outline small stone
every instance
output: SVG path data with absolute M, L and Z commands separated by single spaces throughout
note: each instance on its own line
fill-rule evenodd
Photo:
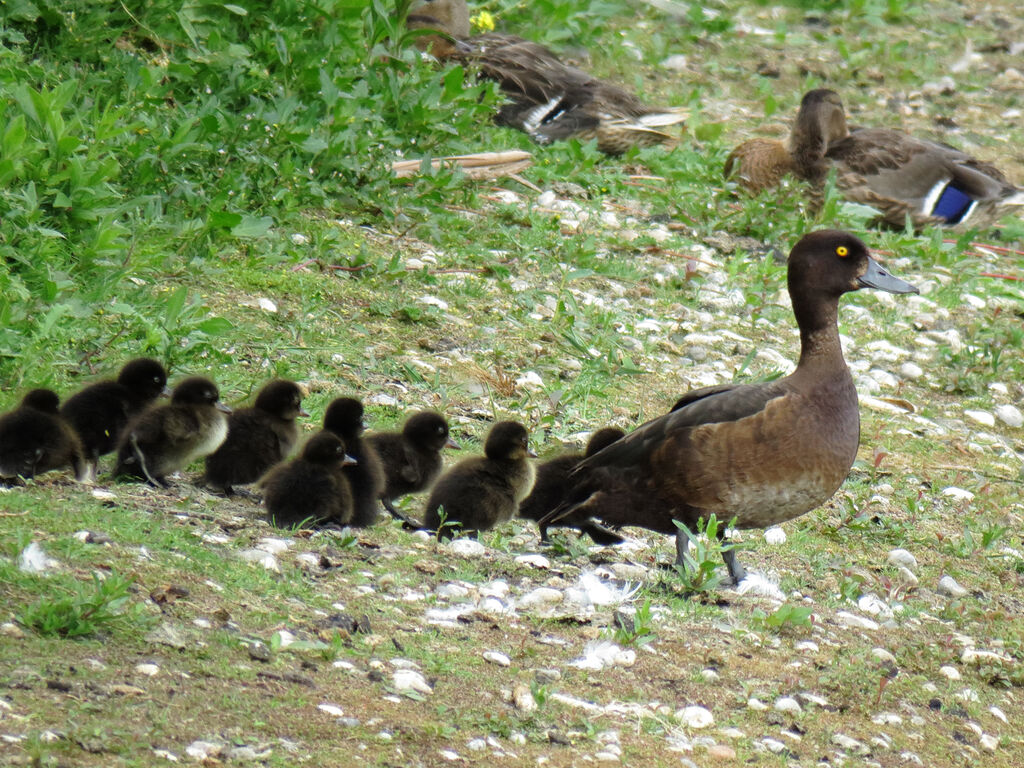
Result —
M 730 760 L 735 760 L 737 755 L 736 750 L 727 745 L 714 744 L 708 747 L 707 753 L 710 758 L 723 761 Z
M 564 593 L 560 590 L 548 587 L 539 587 L 524 595 L 517 601 L 519 606 L 524 607 L 533 607 L 547 605 L 555 605 L 562 602 L 564 598 Z
M 917 577 L 908 567 L 900 566 L 897 571 L 897 580 L 903 585 L 909 588 L 916 588 L 920 582 Z
M 953 598 L 961 598 L 967 595 L 968 591 L 960 585 L 951 576 L 945 575 L 939 581 L 936 590 L 939 594 Z
M 992 663 L 1000 665 L 1012 665 L 1014 661 L 1010 658 L 994 652 L 988 651 L 982 651 L 971 648 L 967 648 L 962 652 L 961 659 L 962 663 L 979 665 Z
M 255 548 L 275 555 L 279 555 L 285 552 L 294 544 L 294 540 L 269 537 L 259 539 Z
M 393 684 L 395 689 L 400 692 L 411 691 L 429 695 L 433 693 L 432 688 L 421 673 L 417 671 L 409 669 L 398 669 L 393 674 Z
M 906 379 L 915 380 L 923 376 L 924 372 L 920 366 L 912 362 L 907 362 L 902 364 L 899 370 L 901 376 Z
M 945 488 L 942 492 L 942 496 L 950 497 L 960 501 L 969 501 L 974 499 L 975 494 L 969 491 L 953 486 Z
M 835 733 L 832 738 L 832 743 L 838 746 L 842 749 L 848 752 L 853 752 L 860 755 L 866 755 L 870 753 L 870 749 L 863 743 L 841 733 Z
M 56 560 L 48 555 L 37 542 L 33 541 L 24 548 L 19 555 L 18 562 L 19 570 L 26 573 L 41 574 L 59 567 L 60 563 Z
M 747 707 L 752 710 L 757 711 L 764 711 L 768 709 L 768 705 L 761 701 L 755 698 L 749 698 L 747 702 Z
M 950 680 L 957 680 L 961 679 L 961 675 L 958 669 L 952 666 L 946 665 L 939 668 L 939 672 L 945 677 Z
M 486 749 L 487 745 L 486 740 L 480 738 L 476 738 L 471 740 L 467 744 L 467 748 L 472 751 L 481 751 Z
M 248 549 L 238 552 L 238 557 L 244 561 L 261 565 L 265 569 L 275 573 L 280 573 L 280 566 L 276 557 L 270 553 L 260 549 Z
M 538 706 L 535 698 L 529 687 L 520 683 L 515 686 L 513 690 L 512 699 L 514 705 L 521 713 L 531 713 L 537 710 Z
M 163 622 L 155 629 L 145 635 L 144 639 L 148 642 L 154 644 L 165 645 L 176 649 L 181 650 L 186 648 L 186 641 L 184 632 L 178 627 L 167 622 Z
M 905 567 L 909 569 L 913 569 L 918 567 L 918 563 L 915 556 L 906 549 L 898 548 L 890 551 L 887 557 L 887 564 L 898 567 Z
M 974 410 L 965 410 L 964 415 L 974 421 L 984 426 L 991 427 L 995 425 L 995 417 L 993 414 L 986 411 Z
M 1015 405 L 1005 404 L 997 406 L 994 410 L 995 415 L 998 419 L 1011 428 L 1021 428 L 1024 424 L 1024 414 Z
M 879 624 L 873 620 L 844 611 L 839 611 L 836 615 L 840 623 L 845 626 L 850 628 L 874 631 L 880 628 Z
M 264 297 L 259 297 L 257 300 L 257 306 L 261 309 L 269 313 L 274 314 L 278 312 L 278 308 L 275 302 L 268 298 Z
M 795 698 L 785 696 L 777 699 L 774 703 L 774 708 L 776 711 L 794 714 L 802 713 L 802 708 Z
M 451 541 L 447 546 L 453 553 L 464 556 L 478 556 L 484 554 L 486 550 L 483 544 L 475 540 L 467 538 L 458 538 Z
M 515 557 L 515 562 L 519 564 L 531 566 L 540 569 L 549 569 L 551 566 L 549 559 L 539 554 L 528 554 Z
M 159 674 L 160 669 L 156 664 L 148 663 L 141 663 L 136 665 L 135 670 L 140 674 L 151 677 Z
M 438 586 L 434 591 L 438 597 L 449 599 L 461 599 L 469 596 L 471 590 L 461 584 L 453 583 L 446 583 Z
M 484 659 L 499 666 L 508 667 L 511 665 L 511 660 L 506 654 L 496 651 L 486 651 L 482 654 Z
M 270 662 L 272 655 L 270 648 L 266 644 L 261 641 L 254 641 L 246 644 L 246 649 L 250 657 L 254 660 L 265 662 Z
M 341 707 L 331 703 L 324 702 L 324 703 L 319 704 L 317 708 L 329 715 L 336 717 L 341 717 L 345 714 Z
M 711 712 L 703 706 L 690 705 L 676 713 L 676 717 L 686 726 L 695 729 L 702 729 L 711 726 L 714 722 L 714 718 Z
M 0 627 L 0 636 L 3 636 L 15 638 L 24 638 L 26 633 L 16 624 L 12 622 L 4 622 Z
M 779 526 L 768 527 L 764 532 L 764 537 L 767 544 L 774 545 L 780 545 L 785 543 L 787 539 L 785 531 Z
M 720 676 L 716 670 L 711 668 L 706 668 L 700 672 L 702 679 L 706 682 L 712 683 L 719 680 Z
M 687 67 L 687 57 L 682 54 L 672 54 L 665 58 L 661 63 L 662 68 L 677 72 L 684 71 Z
M 886 662 L 894 664 L 896 663 L 896 657 L 884 648 L 877 647 L 871 650 L 871 654 L 875 659 L 882 662 Z
M 999 745 L 999 739 L 989 734 L 982 734 L 980 738 L 980 743 L 983 749 L 992 752 L 996 751 Z

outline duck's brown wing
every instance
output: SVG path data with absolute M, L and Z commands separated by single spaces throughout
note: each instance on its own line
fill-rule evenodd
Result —
M 775 383 L 767 385 L 740 385 L 728 384 L 696 390 L 683 396 L 669 413 L 645 424 L 603 450 L 581 462 L 570 477 L 585 477 L 589 470 L 599 467 L 612 467 L 624 469 L 642 464 L 664 441 L 675 434 L 701 425 L 736 421 L 762 411 L 768 402 L 784 394 L 783 388 Z
M 1003 173 L 996 168 L 948 145 L 919 139 L 898 131 L 886 129 L 862 129 L 853 132 L 846 138 L 829 146 L 826 157 L 839 166 L 839 184 L 845 189 L 863 189 L 865 193 L 907 202 L 925 215 L 932 215 L 926 207 L 937 186 L 950 183 L 973 200 L 996 200 L 1014 191 Z

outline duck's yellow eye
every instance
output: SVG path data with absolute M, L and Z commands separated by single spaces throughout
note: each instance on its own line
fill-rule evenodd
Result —
M 845 257 L 848 256 L 849 252 L 848 248 L 845 246 L 840 246 L 836 248 L 836 254 L 841 257 Z

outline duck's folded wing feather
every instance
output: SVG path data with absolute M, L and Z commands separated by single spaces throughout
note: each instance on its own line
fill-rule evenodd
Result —
M 729 384 L 692 391 L 679 400 L 671 412 L 651 421 L 579 464 L 572 474 L 577 477 L 591 469 L 603 466 L 628 467 L 644 461 L 658 445 L 675 432 L 706 424 L 736 421 L 762 411 L 767 403 L 783 394 L 783 389 L 772 385 L 740 385 Z

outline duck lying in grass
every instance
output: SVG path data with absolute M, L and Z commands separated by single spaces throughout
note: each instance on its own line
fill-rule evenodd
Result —
M 895 293 L 917 292 L 915 287 L 886 273 L 870 256 L 865 243 L 847 232 L 824 230 L 807 234 L 794 246 L 788 260 L 788 288 L 800 333 L 801 351 L 798 367 L 789 376 L 761 384 L 729 384 L 692 391 L 678 402 L 672 412 L 647 423 L 579 464 L 570 476 L 567 500 L 542 520 L 542 524 L 576 524 L 595 518 L 615 526 L 634 525 L 676 536 L 678 565 L 683 566 L 688 534 L 677 522 L 693 530 L 700 519 L 716 515 L 719 521 L 735 520 L 737 528 L 764 528 L 799 516 L 829 500 L 845 479 L 855 459 L 859 443 L 859 408 L 853 378 L 844 360 L 837 327 L 838 302 L 842 294 L 868 287 Z M 731 578 L 738 583 L 746 575 L 731 549 L 723 553 Z
M 574 137 L 584 140 L 596 139 L 599 150 L 610 155 L 622 154 L 633 146 L 641 147 L 675 143 L 676 138 L 663 129 L 685 121 L 686 115 L 682 109 L 651 107 L 620 87 L 607 83 L 563 62 L 547 48 L 516 36 L 493 33 L 470 36 L 470 18 L 466 0 L 426 0 L 412 8 L 407 20 L 411 29 L 434 29 L 442 33 L 419 38 L 420 45 L 439 59 L 459 61 L 497 83 L 509 100 L 496 117 L 496 123 L 523 131 L 542 144 Z
M 749 191 L 757 192 L 777 186 L 783 175 L 791 172 L 810 183 L 813 207 L 820 207 L 828 175 L 834 169 L 837 189 L 846 200 L 870 206 L 880 213 L 875 222 L 902 229 L 908 220 L 915 229 L 936 226 L 961 229 L 987 227 L 1024 205 L 1024 191 L 1011 183 L 999 169 L 950 146 L 886 128 L 848 128 L 842 101 L 836 92 L 820 88 L 805 95 L 787 143 L 757 138 L 736 147 L 725 164 L 726 175 L 734 174 Z

